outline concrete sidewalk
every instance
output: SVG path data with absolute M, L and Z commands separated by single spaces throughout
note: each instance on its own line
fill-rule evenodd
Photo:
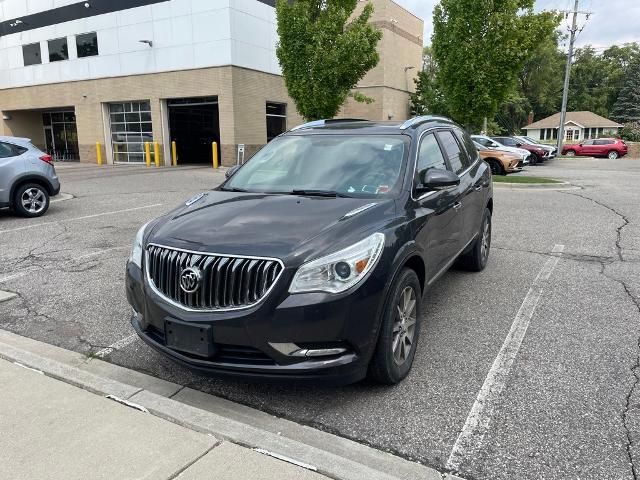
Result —
M 175 479 L 286 479 L 321 480 L 327 477 L 229 442 L 220 441 L 213 436 L 188 429 L 144 412 L 44 375 L 38 371 L 0 359 L 0 383 L 2 390 L 0 397 L 0 469 L 2 478 L 21 479 L 45 478 L 50 479 Z

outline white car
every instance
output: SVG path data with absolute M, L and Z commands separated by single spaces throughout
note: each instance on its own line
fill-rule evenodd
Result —
M 530 163 L 530 158 L 531 154 L 528 150 L 515 147 L 506 146 L 494 140 L 487 136 L 483 135 L 471 135 L 472 139 L 483 147 L 489 149 L 501 150 L 506 152 L 515 153 L 522 156 L 522 160 L 525 165 Z

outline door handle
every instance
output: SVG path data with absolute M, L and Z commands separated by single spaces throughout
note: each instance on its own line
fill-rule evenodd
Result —
M 474 186 L 474 190 L 477 191 L 481 191 L 483 189 L 483 185 L 481 184 L 477 184 L 479 185 Z
M 460 202 L 456 202 L 453 204 L 453 208 L 457 211 L 458 210 L 462 207 L 462 203 Z

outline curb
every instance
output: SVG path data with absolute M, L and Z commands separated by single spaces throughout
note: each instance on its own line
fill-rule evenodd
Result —
M 338 480 L 460 480 L 455 476 L 442 474 L 434 469 L 332 434 L 301 425 L 205 393 L 183 388 L 178 385 L 106 362 L 88 358 L 83 355 L 5 331 L 0 329 L 0 358 L 10 361 L 41 372 L 46 375 L 102 396 L 112 396 L 144 408 L 151 414 L 190 429 L 212 435 L 216 438 L 285 458 L 312 467 L 319 473 Z M 179 398 L 190 398 L 202 409 L 163 395 Z M 115 379 L 122 378 L 133 385 Z

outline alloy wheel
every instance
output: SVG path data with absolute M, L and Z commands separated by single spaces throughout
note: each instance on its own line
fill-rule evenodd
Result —
M 28 212 L 32 214 L 37 214 L 42 212 L 46 206 L 46 197 L 44 192 L 38 188 L 32 187 L 24 191 L 21 197 L 21 202 L 24 209 Z
M 486 262 L 489 253 L 491 240 L 491 224 L 489 218 L 485 218 L 484 224 L 482 230 L 482 235 L 480 248 L 481 250 L 481 257 L 483 262 Z
M 614 160 L 618 158 L 618 153 L 614 151 L 610 151 L 612 152 L 609 152 L 608 157 L 609 159 Z
M 413 287 L 407 285 L 402 292 L 398 301 L 396 322 L 394 322 L 392 348 L 394 361 L 398 365 L 402 365 L 409 357 L 414 341 L 416 323 L 417 301 L 416 293 Z

